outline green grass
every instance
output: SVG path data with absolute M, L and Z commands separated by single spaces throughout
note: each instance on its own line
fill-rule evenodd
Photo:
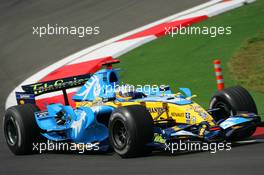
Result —
M 216 91 L 216 83 L 213 68 L 213 60 L 218 57 L 222 62 L 223 72 L 226 86 L 230 86 L 240 84 L 231 78 L 228 64 L 230 60 L 247 40 L 255 36 L 259 33 L 264 31 L 264 24 L 263 20 L 264 8 L 264 1 L 258 0 L 257 2 L 209 19 L 197 25 L 201 27 L 206 26 L 225 26 L 223 27 L 232 26 L 232 34 L 214 38 L 203 35 L 180 35 L 174 38 L 167 36 L 161 38 L 142 46 L 127 54 L 120 57 L 121 63 L 119 66 L 122 68 L 120 79 L 125 83 L 129 83 L 134 85 L 139 84 L 170 84 L 174 91 L 179 87 L 189 87 L 193 93 L 198 95 L 196 101 L 205 107 L 207 106 L 211 97 Z M 264 113 L 264 94 L 256 91 L 250 91 L 254 98 L 257 104 L 259 113 Z
M 257 36 L 250 39 L 245 43 L 231 60 L 229 64 L 231 75 L 233 79 L 234 79 L 250 90 L 254 90 L 258 92 L 264 93 L 264 32 L 263 32 Z

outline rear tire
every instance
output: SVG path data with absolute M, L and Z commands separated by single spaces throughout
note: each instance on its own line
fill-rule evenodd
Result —
M 112 114 L 109 121 L 110 142 L 116 153 L 117 153 L 124 158 L 142 156 L 151 153 L 151 149 L 145 145 L 153 141 L 154 134 L 153 136 L 153 121 L 152 117 L 145 107 L 140 105 L 132 105 L 128 106 L 117 108 Z
M 30 104 L 26 104 L 24 105 L 20 105 L 11 107 L 6 110 L 5 116 L 3 121 L 4 127 L 4 134 L 6 141 L 7 144 L 11 151 L 16 155 L 21 155 L 30 154 L 34 152 L 33 149 L 33 143 L 39 141 L 41 137 L 40 132 L 40 130 L 37 125 L 35 119 L 34 113 L 40 110 L 38 108 L 36 105 Z

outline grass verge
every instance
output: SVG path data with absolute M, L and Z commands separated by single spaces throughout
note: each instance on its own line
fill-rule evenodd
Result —
M 264 32 L 257 36 L 250 39 L 245 43 L 233 57 L 230 62 L 229 67 L 229 69 L 231 73 L 231 77 L 238 82 L 248 89 L 259 92 L 264 93 Z
M 168 36 L 161 38 L 140 47 L 127 54 L 120 57 L 121 61 L 121 80 L 126 83 L 135 84 L 170 84 L 175 91 L 178 87 L 189 87 L 193 92 L 193 93 L 198 95 L 196 101 L 205 107 L 208 106 L 209 100 L 216 90 L 216 85 L 213 67 L 213 60 L 218 57 L 222 62 L 224 77 L 226 86 L 241 84 L 241 81 L 236 78 L 234 80 L 228 65 L 231 59 L 231 58 L 237 54 L 246 41 L 264 31 L 263 15 L 264 13 L 264 1 L 258 0 L 257 2 L 209 19 L 197 25 L 201 27 L 206 26 L 225 26 L 223 27 L 232 26 L 232 34 L 230 35 L 219 36 L 215 38 L 203 35 L 179 35 L 173 38 Z M 260 113 L 264 114 L 264 93 L 251 88 L 250 94 L 251 93 L 257 104 L 259 112 Z

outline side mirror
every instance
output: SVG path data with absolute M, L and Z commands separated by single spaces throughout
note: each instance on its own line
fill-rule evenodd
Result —
M 192 94 L 190 89 L 188 88 L 179 88 L 180 93 L 181 93 L 186 97 L 184 98 L 192 97 Z

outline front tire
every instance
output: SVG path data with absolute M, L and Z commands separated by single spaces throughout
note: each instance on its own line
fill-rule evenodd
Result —
M 255 102 L 249 92 L 244 88 L 240 86 L 233 86 L 235 87 L 230 87 L 216 93 L 212 98 L 210 102 L 209 109 L 216 109 L 216 108 L 220 109 L 213 113 L 214 119 L 217 121 L 224 119 L 232 115 L 236 115 L 240 113 L 251 113 L 258 114 Z
M 217 92 L 212 98 L 211 100 L 209 109 L 219 109 L 212 113 L 212 115 L 216 122 L 220 122 L 228 117 L 245 113 L 253 113 L 257 115 L 258 114 L 255 102 L 250 94 L 247 90 L 240 86 L 236 86 L 234 87 L 230 87 L 221 91 Z M 255 132 L 256 128 L 256 125 L 257 124 L 253 123 L 240 129 L 235 130 L 229 137 L 229 140 L 240 140 L 249 137 Z
M 118 108 L 113 112 L 110 118 L 109 123 L 110 140 L 111 144 L 117 154 L 124 158 L 142 156 L 151 153 L 151 149 L 145 145 L 153 141 L 154 134 L 153 136 L 153 120 L 150 114 L 144 106 L 138 105 L 127 106 Z
M 20 105 L 11 107 L 7 109 L 4 118 L 3 122 L 4 126 L 4 134 L 6 141 L 7 144 L 10 150 L 16 155 L 22 155 L 29 154 L 33 153 L 33 143 L 38 141 L 40 138 L 40 130 L 37 125 L 35 119 L 34 113 L 40 110 L 38 108 L 36 105 L 30 104 L 26 104 L 24 105 Z

